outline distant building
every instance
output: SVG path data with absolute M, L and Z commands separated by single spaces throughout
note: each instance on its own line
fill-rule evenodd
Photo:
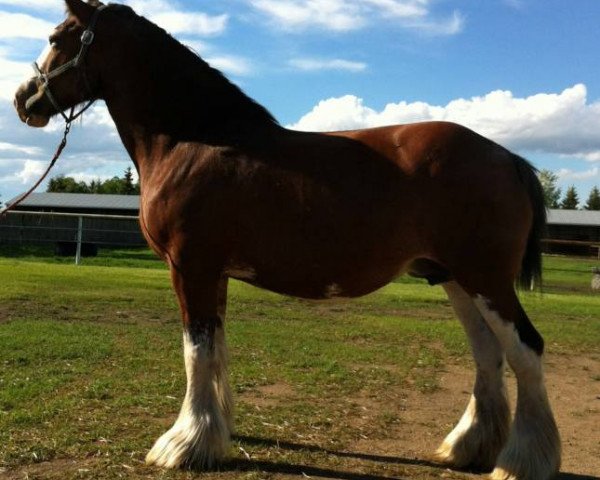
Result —
M 33 193 L 21 203 L 5 218 L 0 220 L 0 244 L 56 244 L 57 253 L 70 253 L 76 241 L 80 222 L 82 226 L 82 241 L 84 245 L 84 251 L 94 253 L 100 245 L 121 246 L 145 246 L 146 242 L 141 232 L 138 220 L 140 196 L 92 194 L 52 193 Z M 110 215 L 111 218 L 94 217 L 94 215 Z M 7 202 L 8 206 L 17 199 L 13 199 Z M 47 215 L 53 213 L 58 215 Z M 37 214 L 32 212 L 42 212 Z
M 31 211 L 65 213 L 99 214 L 106 215 L 118 215 L 137 216 L 139 213 L 140 196 L 136 195 L 91 194 L 65 193 L 33 193 L 22 202 L 22 203 L 15 207 L 15 211 Z M 19 197 L 17 197 L 7 202 L 8 206 Z
M 547 253 L 558 253 L 588 255 L 598 255 L 600 248 L 600 211 L 574 210 L 552 209 L 548 211 L 547 231 L 545 237 L 545 244 Z

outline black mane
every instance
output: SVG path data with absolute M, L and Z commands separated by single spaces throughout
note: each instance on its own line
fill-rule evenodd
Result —
M 250 98 L 238 87 L 232 83 L 218 70 L 212 67 L 194 51 L 180 42 L 165 30 L 142 16 L 138 15 L 128 6 L 117 4 L 110 4 L 111 8 L 122 18 L 128 19 L 130 31 L 148 47 L 146 60 L 157 64 L 153 67 L 156 74 L 154 80 L 163 84 L 166 96 L 170 99 L 169 108 L 174 104 L 183 102 L 198 109 L 202 117 L 210 118 L 211 125 L 202 125 L 205 132 L 207 127 L 215 129 L 238 129 L 241 122 L 257 125 L 263 124 L 278 125 L 277 121 L 267 109 Z M 181 84 L 185 84 L 185 88 L 181 88 Z

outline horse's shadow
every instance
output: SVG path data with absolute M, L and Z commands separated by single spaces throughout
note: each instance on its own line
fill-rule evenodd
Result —
M 294 475 L 303 478 L 311 477 L 347 480 L 407 480 L 406 478 L 385 476 L 337 470 L 302 464 L 295 464 L 283 462 L 260 460 L 254 460 L 250 458 L 232 460 L 219 466 L 221 471 L 259 471 L 276 474 Z M 314 445 L 307 445 L 256 437 L 243 436 L 232 437 L 242 445 L 250 445 L 266 447 L 276 447 L 283 450 L 292 451 L 303 451 L 331 455 L 337 457 L 408 466 L 419 466 L 447 470 L 446 466 L 435 462 L 424 460 L 367 454 L 358 452 L 343 452 L 331 450 Z M 555 480 L 600 480 L 600 477 L 567 473 L 560 473 Z M 469 472 L 473 473 L 483 473 L 481 472 Z
M 244 459 L 235 459 L 221 465 L 220 470 L 253 471 L 259 470 L 263 472 L 290 475 L 295 475 L 302 478 L 313 477 L 346 480 L 406 480 L 399 477 L 381 476 L 370 474 L 336 470 L 303 464 L 295 464 L 284 462 Z M 237 435 L 232 438 L 242 445 L 266 447 L 274 447 L 287 451 L 300 451 L 316 453 L 321 453 L 338 457 L 392 464 L 412 465 L 438 468 L 442 469 L 447 468 L 439 464 L 423 460 L 383 456 L 351 452 L 343 452 L 331 450 L 314 445 L 298 444 L 290 442 L 254 437 Z

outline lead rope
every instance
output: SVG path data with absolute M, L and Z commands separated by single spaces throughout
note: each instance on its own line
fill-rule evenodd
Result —
M 84 59 L 87 52 L 94 39 L 94 34 L 93 30 L 96 25 L 99 14 L 107 5 L 101 5 L 96 10 L 88 26 L 84 31 L 81 37 L 81 46 L 79 52 L 76 57 L 65 64 L 45 74 L 44 75 L 35 61 L 33 66 L 37 79 L 41 81 L 46 95 L 56 110 L 65 119 L 65 128 L 63 137 L 48 167 L 39 180 L 26 192 L 19 197 L 9 205 L 0 210 L 0 217 L 4 217 L 8 212 L 12 210 L 27 198 L 41 183 L 46 177 L 60 156 L 67 143 L 67 137 L 73 121 L 78 118 L 95 102 L 96 98 L 93 94 L 91 99 L 87 103 L 76 115 L 75 112 L 75 106 L 71 107 L 69 116 L 68 117 L 60 107 L 50 90 L 49 81 L 53 78 L 58 76 L 71 68 L 78 68 Z M 84 79 L 89 91 L 89 84 L 84 71 Z
M 34 185 L 27 191 L 21 195 L 14 201 L 0 210 L 0 217 L 4 217 L 8 212 L 12 210 L 27 198 L 42 182 L 47 176 L 55 164 L 67 144 L 67 137 L 70 131 L 73 119 L 74 107 L 72 107 L 70 112 L 69 119 L 66 123 L 62 139 L 47 169 Z

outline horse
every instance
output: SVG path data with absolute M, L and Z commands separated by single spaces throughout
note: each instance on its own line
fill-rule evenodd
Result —
M 182 315 L 184 359 L 188 385 L 180 412 L 173 426 L 158 439 L 145 458 L 148 463 L 167 468 L 211 469 L 226 457 L 233 425 L 224 324 L 229 278 L 287 295 L 310 299 L 353 298 L 373 292 L 405 272 L 442 286 L 469 339 L 476 366 L 474 388 L 464 415 L 434 453 L 438 461 L 453 468 L 480 468 L 491 472 L 492 479 L 545 480 L 559 472 L 561 455 L 559 434 L 548 399 L 543 372 L 544 342 L 522 307 L 515 288 L 541 282 L 541 238 L 546 218 L 542 189 L 531 163 L 463 126 L 445 122 L 427 122 L 350 131 L 315 133 L 294 131 L 281 126 L 270 113 L 181 43 L 127 6 L 80 0 L 66 0 L 67 18 L 50 34 L 48 51 L 33 76 L 17 89 L 14 104 L 21 120 L 32 127 L 44 127 L 52 116 L 78 105 L 96 99 L 104 100 L 122 141 L 139 174 L 141 184 L 140 225 L 149 245 L 168 265 Z M 512 419 L 503 378 L 506 360 L 516 375 L 518 389 L 516 411 Z

